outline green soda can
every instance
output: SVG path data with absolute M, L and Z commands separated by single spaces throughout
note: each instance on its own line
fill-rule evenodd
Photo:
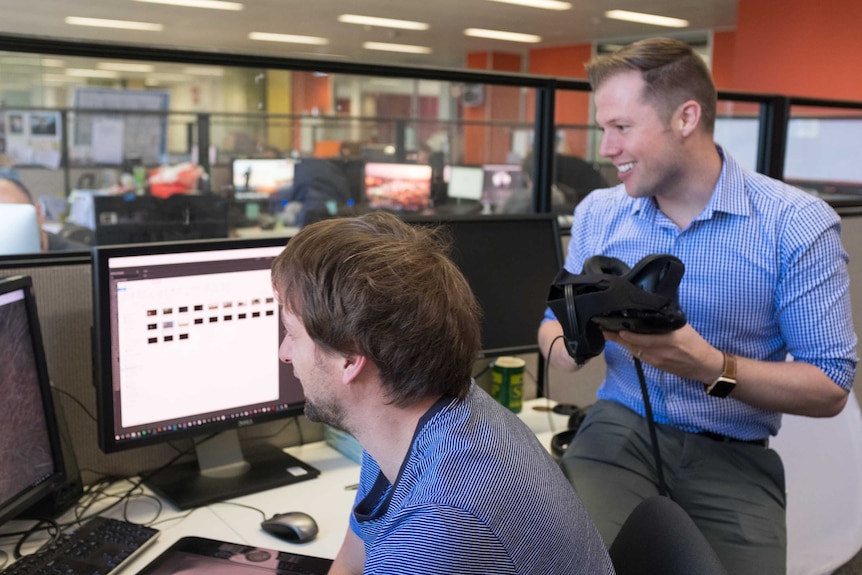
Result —
M 523 399 L 523 379 L 525 368 L 525 360 L 516 357 L 504 356 L 497 359 L 494 363 L 492 370 L 491 394 L 495 400 L 515 413 L 519 413 L 522 409 Z

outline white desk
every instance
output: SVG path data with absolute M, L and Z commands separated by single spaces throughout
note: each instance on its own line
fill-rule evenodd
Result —
M 196 509 L 185 517 L 188 511 L 178 511 L 165 502 L 157 519 L 155 504 L 147 498 L 134 498 L 128 508 L 127 519 L 136 523 L 160 522 L 155 527 L 161 531 L 157 539 L 130 563 L 124 573 L 133 573 L 142 568 L 183 536 L 195 536 L 333 559 L 339 550 L 349 524 L 349 518 L 356 493 L 355 486 L 359 479 L 359 466 L 323 442 L 317 442 L 302 446 L 287 448 L 287 452 L 322 471 L 318 478 L 230 500 L 259 509 L 267 515 L 291 511 L 304 511 L 315 519 L 320 529 L 316 540 L 303 544 L 291 544 L 266 533 L 260 528 L 261 516 L 256 511 L 225 502 Z M 550 439 L 555 432 L 565 429 L 569 417 L 555 414 L 547 409 L 554 404 L 545 399 L 527 401 L 520 416 L 549 449 Z M 46 539 L 33 536 L 22 551 L 26 554 L 34 550 Z M 0 539 L 0 547 L 11 555 L 16 539 Z M 123 519 L 122 508 L 118 505 L 103 515 Z M 32 523 L 20 521 L 10 525 L 11 529 L 25 529 Z M 122 493 L 127 486 L 121 485 L 113 492 Z M 66 522 L 72 518 L 67 514 L 60 522 Z M 162 522 L 173 517 L 176 521 Z

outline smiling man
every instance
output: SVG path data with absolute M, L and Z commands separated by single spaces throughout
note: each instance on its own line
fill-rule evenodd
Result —
M 782 412 L 825 418 L 839 413 L 848 398 L 856 367 L 856 342 L 850 309 L 847 255 L 840 242 L 840 218 L 825 202 L 783 183 L 743 169 L 713 138 L 717 101 L 715 87 L 703 60 L 683 42 L 661 38 L 639 41 L 615 53 L 598 57 L 586 65 L 594 91 L 596 120 L 603 132 L 600 152 L 616 165 L 621 185 L 591 193 L 576 208 L 565 268 L 579 275 L 587 258 L 597 255 L 616 257 L 631 266 L 649 254 L 673 254 L 686 265 L 678 299 L 689 323 L 665 335 L 604 332 L 607 369 L 597 400 L 560 463 L 608 544 L 633 508 L 641 501 L 660 492 L 659 477 L 634 358 L 640 358 L 654 418 L 663 475 L 669 495 L 683 506 L 712 544 L 730 573 L 784 574 L 786 547 L 784 471 L 779 456 L 768 448 L 768 438 L 778 433 Z M 540 347 L 558 369 L 573 372 L 578 367 L 561 342 L 551 346 L 564 331 L 549 309 L 539 331 Z
M 392 214 L 377 211 L 357 218 L 326 219 L 301 229 L 273 264 L 272 276 L 286 334 L 278 352 L 281 360 L 292 365 L 304 388 L 307 417 L 350 432 L 364 448 L 359 488 L 347 535 L 330 573 L 405 574 L 612 574 L 609 558 L 599 535 L 562 472 L 531 431 L 516 417 L 473 383 L 471 373 L 480 345 L 479 307 L 466 280 L 446 254 L 447 247 L 438 230 L 408 225 Z

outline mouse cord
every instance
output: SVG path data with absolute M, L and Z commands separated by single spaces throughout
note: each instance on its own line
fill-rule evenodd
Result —
M 645 416 L 647 420 L 655 463 L 659 491 L 662 496 L 671 497 L 664 478 L 662 462 L 657 438 L 656 427 L 641 361 L 636 357 L 633 358 L 639 381 L 644 402 L 645 412 Z
M 248 509 L 256 511 L 262 515 L 264 521 L 267 519 L 265 512 L 258 508 L 248 505 L 234 502 L 230 501 L 218 501 L 210 504 L 227 505 L 231 505 Z

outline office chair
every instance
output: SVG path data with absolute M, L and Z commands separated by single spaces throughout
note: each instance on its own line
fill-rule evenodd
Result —
M 624 524 L 609 550 L 617 575 L 727 575 L 726 571 L 708 542 L 688 515 L 679 505 L 667 497 L 657 496 L 645 500 L 636 507 Z

